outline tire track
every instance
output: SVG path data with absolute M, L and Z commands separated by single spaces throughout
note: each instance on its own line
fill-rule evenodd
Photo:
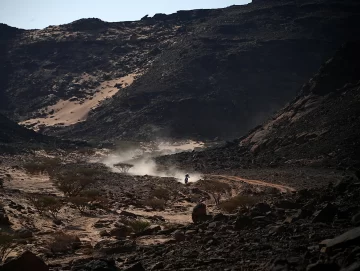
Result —
M 248 184 L 260 186 L 271 187 L 275 188 L 285 193 L 290 193 L 296 191 L 295 189 L 289 186 L 282 185 L 278 184 L 271 183 L 259 180 L 251 180 L 235 176 L 219 175 L 209 175 L 212 177 L 218 177 L 233 181 L 236 181 L 243 182 Z

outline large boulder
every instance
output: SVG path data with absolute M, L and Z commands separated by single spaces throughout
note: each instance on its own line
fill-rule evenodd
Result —
M 0 207 L 0 226 L 6 226 L 11 225 L 11 224 L 7 215 L 4 209 L 4 207 L 3 209 L 1 205 Z
M 192 219 L 194 223 L 197 223 L 205 221 L 208 219 L 207 213 L 207 209 L 205 204 L 203 203 L 199 203 L 193 208 L 192 215 Z
M 31 252 L 30 251 L 26 251 L 18 257 L 15 258 L 10 260 L 6 263 L 1 266 L 0 265 L 0 270 L 3 271 L 48 271 L 49 267 L 45 264 L 43 260 Z

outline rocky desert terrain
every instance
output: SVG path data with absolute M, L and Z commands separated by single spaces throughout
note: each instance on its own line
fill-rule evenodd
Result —
M 360 6 L 358 1 L 316 0 L 297 1 L 279 0 L 257 0 L 247 5 L 210 10 L 180 11 L 171 15 L 159 14 L 133 22 L 109 23 L 93 18 L 38 30 L 23 30 L 0 24 L 0 271 L 126 271 L 159 270 L 360 271 L 360 73 L 359 34 Z M 186 173 L 190 175 L 189 182 L 185 182 Z

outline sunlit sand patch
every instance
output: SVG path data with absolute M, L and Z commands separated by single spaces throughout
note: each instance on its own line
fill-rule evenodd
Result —
M 129 74 L 129 75 L 113 80 L 102 82 L 99 87 L 97 87 L 95 94 L 84 99 L 78 99 L 74 97 L 68 100 L 59 100 L 57 104 L 46 108 L 47 116 L 43 118 L 36 118 L 27 120 L 19 123 L 21 125 L 28 126 L 32 125 L 32 130 L 38 131 L 41 126 L 57 126 L 55 125 L 68 126 L 86 120 L 90 111 L 96 108 L 105 100 L 115 95 L 120 89 L 114 85 L 120 85 L 124 88 L 131 85 L 134 82 L 135 78 L 138 74 Z M 91 76 L 84 74 L 81 80 L 90 80 Z

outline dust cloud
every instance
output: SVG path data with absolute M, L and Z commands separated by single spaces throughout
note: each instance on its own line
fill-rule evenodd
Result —
M 179 144 L 162 142 L 157 142 L 156 144 L 152 143 L 151 147 L 144 145 L 131 148 L 119 148 L 118 150 L 104 158 L 101 162 L 111 169 L 114 172 L 121 172 L 113 165 L 119 163 L 127 163 L 134 166 L 127 172 L 132 175 L 146 175 L 162 177 L 173 177 L 177 179 L 181 182 L 183 182 L 187 172 L 190 176 L 189 182 L 195 182 L 201 179 L 202 174 L 197 172 L 189 172 L 172 167 L 165 170 L 159 170 L 157 165 L 153 158 L 160 155 L 171 154 L 184 151 L 190 151 L 196 148 L 202 148 L 204 144 L 195 142 L 188 142 Z

